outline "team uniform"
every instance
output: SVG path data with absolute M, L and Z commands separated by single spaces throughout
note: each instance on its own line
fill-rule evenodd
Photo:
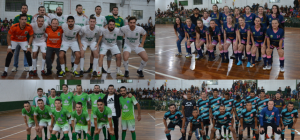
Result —
M 222 19 L 222 15 L 224 14 L 220 13 L 219 12 L 219 17 L 218 17 L 217 13 L 212 12 L 210 15 L 212 21 L 213 20 L 214 20 L 218 27 L 221 28 L 221 24 L 220 22 Z
M 233 17 L 234 16 L 230 14 L 226 15 L 225 13 L 222 13 L 222 17 L 221 21 L 223 22 L 223 26 L 226 25 L 227 25 L 227 16 L 229 16 L 229 15 Z M 220 25 L 220 27 L 221 27 L 221 26 Z
M 109 123 L 108 118 L 112 118 L 112 112 L 110 108 L 106 106 L 104 106 L 104 110 L 103 112 L 99 112 L 101 111 L 97 108 L 96 108 L 92 111 L 93 113 L 93 118 L 97 118 L 97 127 L 100 129 L 102 129 L 102 127 L 110 128 L 110 127 Z M 112 123 L 112 127 L 114 126 Z
M 220 97 L 214 98 L 213 96 L 209 98 L 209 104 L 213 114 L 218 111 L 219 111 L 220 104 L 221 106 L 222 104 L 222 98 Z
M 261 18 L 258 14 L 256 17 L 260 18 L 262 26 L 263 26 L 263 28 L 267 29 L 267 28 L 269 24 L 268 18 L 266 14 L 266 18 L 265 21 L 263 15 Z
M 280 116 L 282 119 L 282 121 L 284 125 L 284 127 L 288 126 L 288 130 L 289 129 L 293 130 L 292 127 L 294 123 L 293 122 L 293 118 L 298 118 L 299 116 L 298 117 L 298 113 L 297 109 L 292 108 L 294 109 L 290 112 L 289 112 L 287 108 L 286 108 L 282 110 L 280 114 Z M 284 133 L 284 129 L 282 132 Z
M 70 48 L 71 48 L 73 52 L 80 51 L 78 42 L 77 41 L 77 33 L 79 33 L 81 29 L 82 28 L 78 25 L 74 25 L 72 30 L 69 29 L 67 24 L 66 23 L 62 25 L 62 27 L 64 34 L 63 32 L 63 37 L 61 46 L 60 50 L 65 52 Z
M 168 125 L 168 130 L 174 130 L 176 125 L 178 125 L 180 128 L 181 130 L 182 126 L 182 118 L 184 117 L 182 113 L 180 111 L 176 110 L 175 114 L 171 114 L 171 113 L 172 112 L 168 111 L 164 114 L 164 118 L 163 119 L 167 120 L 169 118 L 170 121 Z
M 268 109 L 268 107 L 265 107 L 261 112 L 259 119 L 260 123 L 260 126 L 264 128 L 264 131 L 261 133 L 260 134 L 261 136 L 259 137 L 264 138 L 264 136 L 266 132 L 268 126 L 271 126 L 275 133 L 276 133 L 275 138 L 275 140 L 278 140 L 280 136 L 281 133 L 282 132 L 277 130 L 277 127 L 279 127 L 280 116 L 279 111 L 276 107 L 272 107 L 274 108 L 271 110 Z
M 122 36 L 122 33 L 121 33 L 119 28 L 115 28 L 113 31 L 109 31 L 109 29 L 101 28 L 100 31 L 100 36 L 104 36 L 102 38 L 101 48 L 100 49 L 100 54 L 104 55 L 109 51 L 111 51 L 112 55 L 115 55 L 121 53 L 117 45 L 117 38 L 118 36 Z
M 214 128 L 220 130 L 221 130 L 222 125 L 223 127 L 224 128 L 229 130 L 229 128 L 232 124 L 231 119 L 232 121 L 232 114 L 231 116 L 230 112 L 226 112 L 223 114 L 219 113 L 221 112 L 219 111 L 216 112 L 212 115 L 214 116 L 215 124 Z
M 39 106 L 36 107 L 34 111 L 34 115 L 39 116 L 39 126 L 45 126 L 43 127 L 51 126 L 51 119 L 52 111 L 50 107 L 46 105 L 45 105 L 43 110 L 41 110 Z
M 74 97 L 73 95 L 73 99 L 75 103 L 81 102 L 82 104 L 82 110 L 84 111 L 88 111 L 87 104 L 88 99 L 89 101 L 89 95 L 87 93 L 83 92 L 79 95 L 77 93 Z
M 236 42 L 236 30 L 237 26 L 235 25 L 231 25 L 231 27 L 228 26 L 228 24 L 224 24 L 223 27 L 223 29 L 226 33 L 226 42 L 232 44 Z
M 187 26 L 189 25 L 184 25 L 184 29 L 185 33 L 187 33 L 189 36 L 190 37 L 186 40 L 190 42 L 195 42 L 196 36 L 196 28 L 195 30 L 196 26 L 193 24 L 192 23 L 190 27 Z M 192 52 L 191 51 L 191 47 L 189 46 L 187 46 L 188 55 L 185 57 L 189 57 L 190 56 Z
M 259 98 L 255 96 L 256 97 L 252 98 L 249 96 L 246 98 L 246 102 L 251 102 L 252 106 L 252 109 L 257 109 L 257 108 L 258 103 L 257 105 L 258 101 Z M 244 104 L 245 106 L 247 105 L 245 104 Z
M 264 43 L 265 36 L 267 29 L 267 28 L 263 26 L 258 30 L 255 29 L 255 25 L 253 26 L 251 26 L 250 29 L 251 35 L 253 35 L 254 41 L 256 47 L 261 47 L 265 42 Z
M 233 106 L 234 102 L 234 99 L 230 99 L 226 100 L 225 98 L 222 98 L 222 103 L 225 107 L 225 111 L 231 113 L 232 111 L 232 109 L 234 105 Z
M 190 124 L 191 122 L 193 124 L 192 128 L 192 132 L 195 132 L 197 129 L 202 130 L 201 123 L 202 121 L 203 123 L 203 120 L 201 116 L 202 115 L 198 115 L 196 119 L 192 116 L 191 118 L 190 116 Z
M 256 131 L 255 126 L 255 118 L 258 117 L 257 112 L 257 110 L 255 109 L 251 109 L 251 111 L 247 111 L 247 109 L 246 108 L 242 110 L 240 116 L 239 115 L 240 119 L 243 119 L 243 130 L 245 130 L 245 128 L 249 128 L 249 126 L 252 130 Z
M 247 41 L 248 32 L 250 29 L 250 25 L 249 24 L 245 24 L 244 28 L 243 28 L 240 26 L 237 27 L 237 31 L 238 29 L 240 33 L 240 38 L 241 44 L 246 45 Z M 252 44 L 250 39 L 249 41 L 249 45 L 251 45 Z
M 279 49 L 279 42 L 280 40 L 284 40 L 284 30 L 282 28 L 278 28 L 278 31 L 275 33 L 272 28 L 268 28 L 266 32 L 266 38 L 269 38 L 270 40 L 270 48 L 273 49 L 275 48 Z M 282 42 L 282 49 L 284 49 L 284 42 Z
M 57 99 L 61 99 L 61 97 L 55 96 L 53 99 L 50 95 L 48 98 L 50 109 L 51 107 L 51 110 L 55 109 L 55 100 Z
M 204 26 L 208 28 L 209 26 L 210 28 L 210 25 L 211 17 L 206 18 L 205 20 L 204 16 L 202 19 L 203 23 Z
M 203 41 L 206 45 L 206 35 L 208 28 L 209 27 L 203 26 L 202 31 L 200 28 L 200 41 Z
M 73 110 L 73 97 L 74 97 L 72 92 L 68 92 L 67 94 L 63 93 L 61 93 L 60 98 L 61 96 L 62 104 L 62 108 L 66 109 L 70 114 Z M 69 120 L 69 124 L 71 124 L 71 120 Z
M 52 24 L 51 23 L 51 19 L 47 16 L 44 15 L 43 18 L 44 16 L 44 23 L 46 23 L 48 25 Z M 37 25 L 37 18 L 38 16 L 35 17 L 34 16 L 31 22 L 32 23 L 36 23 Z
M 262 109 L 265 109 L 263 108 L 267 107 L 269 100 L 270 99 L 266 98 L 263 100 L 261 100 L 260 97 L 257 101 L 257 115 L 258 113 L 257 118 L 258 120 L 257 121 L 259 126 L 259 114 L 261 113 Z
M 114 19 L 115 21 L 115 27 L 116 27 L 120 28 L 124 26 L 124 22 L 123 18 L 119 16 L 116 18 L 112 15 L 107 15 L 109 16 L 105 16 L 106 20 L 106 22 L 107 24 L 110 19 Z M 118 36 L 117 41 L 117 46 L 118 46 L 120 51 L 122 50 L 122 46 L 123 36 Z M 125 50 L 125 46 L 124 44 L 124 48 Z M 110 59 L 112 58 L 107 58 Z M 126 42 L 126 39 L 125 40 Z
M 59 16 L 56 14 L 54 14 L 48 13 L 48 15 L 50 18 L 50 23 L 51 21 L 51 20 L 55 18 L 58 19 L 59 23 L 59 27 L 60 26 L 68 21 L 66 21 L 68 17 L 68 15 L 63 15 Z
M 32 52 L 37 52 L 39 47 L 40 47 L 40 49 L 42 53 L 46 53 L 47 45 L 46 47 L 46 42 L 45 31 L 48 25 L 47 23 L 44 23 L 42 27 L 38 27 L 38 24 L 36 23 L 31 23 L 32 28 L 34 32 L 34 38 L 32 44 Z
M 268 20 L 269 24 L 269 28 L 273 28 L 271 27 L 272 25 L 272 21 L 273 19 L 277 19 L 279 21 L 279 25 L 280 23 L 284 28 L 284 25 L 285 21 L 283 16 L 279 14 L 278 17 L 273 17 L 271 13 L 270 15 L 267 15 Z
M 207 33 L 209 35 L 211 35 L 212 39 L 212 43 L 211 41 L 212 45 L 217 45 L 219 43 L 218 36 L 220 36 L 221 38 L 222 33 L 221 28 L 220 28 L 217 26 L 216 25 L 214 32 L 213 30 L 213 34 L 210 34 L 209 30 Z M 221 43 L 222 45 L 223 43 L 222 42 Z M 221 39 L 221 40 L 222 41 L 222 37 Z
M 124 48 L 123 52 L 127 51 L 127 52 L 131 53 L 131 51 L 135 51 L 136 54 L 138 54 L 143 51 L 145 51 L 146 50 L 142 47 L 139 47 L 140 41 L 140 36 L 142 35 L 146 35 L 146 32 L 142 27 L 138 26 L 135 27 L 134 31 L 131 31 L 129 25 L 127 25 L 120 28 L 120 33 L 125 35 L 125 41 Z
M 122 111 L 122 117 L 121 121 L 122 125 L 120 126 L 122 126 L 122 130 L 126 130 L 128 129 L 130 131 L 135 131 L 135 122 L 134 109 L 134 105 L 136 105 L 138 103 L 135 97 L 133 95 L 131 98 L 127 97 L 124 98 L 122 95 L 119 99 Z
M 88 122 L 90 119 L 89 115 L 87 111 L 83 111 L 83 109 L 79 115 L 76 110 L 72 112 L 71 115 L 71 120 L 74 120 L 74 123 L 76 123 L 75 126 L 75 132 L 81 134 L 81 131 L 83 131 L 87 133 L 88 131 Z
M 34 118 L 34 113 L 35 107 L 31 106 L 30 109 L 29 113 L 24 107 L 22 110 L 22 116 L 28 116 L 28 118 L 27 123 L 29 128 L 33 127 L 35 125 Z
M 199 109 L 199 112 L 201 117 L 203 121 L 203 125 L 205 126 L 209 126 L 210 124 L 209 111 L 210 107 L 209 103 L 209 99 L 204 100 L 200 99 L 199 99 L 196 105 L 196 107 L 200 108 Z
M 91 104 L 91 111 L 92 109 L 91 114 L 91 118 L 93 117 L 93 110 L 97 109 L 97 100 L 100 99 L 104 99 L 105 95 L 106 94 L 101 93 L 97 94 L 94 93 L 90 94 L 89 95 L 89 100 Z M 94 127 L 94 119 L 91 119 L 91 124 L 92 127 Z
M 93 51 L 97 49 L 95 47 L 97 43 L 96 40 L 96 36 L 100 34 L 100 29 L 97 25 L 93 30 L 90 29 L 90 25 L 86 25 L 82 27 L 79 33 L 79 34 L 81 37 L 81 42 L 83 45 L 83 49 L 85 51 L 89 45 L 91 47 L 89 48 Z
M 254 21 L 256 16 L 254 13 L 250 13 L 250 15 L 248 16 L 245 14 L 243 15 L 245 19 L 245 23 L 249 25 L 250 27 L 254 25 Z
M 37 106 L 38 105 L 37 101 L 40 99 L 42 99 L 45 105 L 49 105 L 49 101 L 47 97 L 46 96 L 38 97 L 40 96 L 35 96 L 33 99 L 33 106 Z
M 239 103 L 236 99 L 235 101 L 234 99 L 233 108 L 235 108 L 237 115 L 235 115 L 235 119 L 236 129 L 238 127 L 239 121 L 237 118 L 238 117 L 240 117 L 241 112 L 243 109 L 245 105 L 245 100 L 240 100 L 240 101 Z
M 28 43 L 27 39 L 27 35 L 32 35 L 34 34 L 33 29 L 31 25 L 26 23 L 25 28 L 22 30 L 21 31 L 19 23 L 17 23 L 13 25 L 10 29 L 8 33 L 11 35 L 11 42 L 12 50 L 15 50 L 17 45 L 20 45 L 23 50 L 26 51 L 27 49 Z
M 82 15 L 83 16 L 79 16 L 76 14 L 74 15 L 73 16 L 75 20 L 75 25 L 77 25 L 81 27 L 85 26 L 86 24 L 87 26 L 89 21 L 88 18 Z
M 70 116 L 70 115 L 69 111 L 63 108 L 62 107 L 60 111 L 59 111 L 56 109 L 52 110 L 52 114 L 54 118 L 55 122 L 53 129 L 54 131 L 58 131 L 58 132 L 62 130 L 63 131 L 69 131 L 69 127 L 68 120 L 67 120 Z

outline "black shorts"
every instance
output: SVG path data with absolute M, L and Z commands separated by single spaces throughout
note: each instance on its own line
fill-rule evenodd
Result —
M 268 125 L 269 127 L 270 125 L 276 134 L 281 134 L 281 131 L 279 131 L 278 132 L 277 127 L 280 127 L 273 123 L 266 123 L 264 122 L 262 127 L 263 127 L 265 131 L 262 133 L 260 134 L 264 134 L 267 129 Z
M 180 128 L 181 130 L 182 126 L 182 121 L 179 121 L 179 122 L 175 124 L 175 123 L 170 122 L 168 125 L 168 129 L 170 130 L 174 130 L 176 125 L 178 125 Z
M 289 124 L 284 124 L 284 129 L 287 125 L 288 127 L 288 129 L 292 129 L 293 123 Z
M 245 130 L 245 128 L 251 128 L 251 130 L 257 131 L 255 128 L 255 124 L 253 123 L 254 124 L 249 124 L 243 123 L 243 130 Z
M 203 121 L 203 125 L 206 126 L 210 126 L 211 125 L 210 120 L 211 119 L 204 119 Z
M 201 127 L 201 125 L 193 125 L 192 128 L 192 132 L 195 132 L 197 129 L 202 130 Z
M 222 126 L 226 129 L 230 129 L 228 128 L 233 124 L 231 123 L 224 124 L 216 123 L 214 127 L 216 129 L 221 130 Z
M 239 119 L 238 121 L 237 116 L 235 116 L 235 124 L 239 124 Z

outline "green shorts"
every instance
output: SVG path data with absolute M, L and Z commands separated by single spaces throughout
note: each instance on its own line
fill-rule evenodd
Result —
M 70 125 L 67 123 L 66 123 L 62 125 L 58 124 L 56 124 L 54 125 L 53 130 L 56 131 L 60 132 L 61 130 L 64 131 L 69 131 L 69 129 Z
M 46 127 L 51 125 L 51 119 L 42 119 L 39 121 L 39 125 L 42 126 Z
M 98 122 L 97 125 L 98 129 L 102 129 L 102 127 L 110 128 L 109 123 L 110 122 Z M 113 126 L 113 120 L 112 122 L 112 128 Z
M 76 123 L 75 128 L 75 132 L 77 133 L 81 133 L 81 131 L 83 131 L 87 133 L 88 129 L 88 125 L 77 125 Z
M 135 131 L 135 119 L 131 119 L 133 120 L 121 120 L 122 122 L 121 121 L 122 130 L 127 130 L 128 129 L 130 131 Z

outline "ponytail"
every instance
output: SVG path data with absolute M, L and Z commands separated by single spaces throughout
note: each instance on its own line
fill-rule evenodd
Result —
M 195 29 L 197 34 L 198 32 L 200 35 L 200 26 L 199 28 L 196 24 L 196 28 Z M 202 22 L 202 26 L 204 26 L 203 23 L 204 22 L 200 19 L 198 19 L 197 22 L 199 21 Z

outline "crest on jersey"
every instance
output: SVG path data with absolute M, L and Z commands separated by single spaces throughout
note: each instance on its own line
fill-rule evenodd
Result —
M 199 122 L 199 120 L 196 121 Z
M 138 33 L 136 33 L 136 36 L 138 36 Z
M 104 50 L 102 49 L 101 47 L 100 51 Z
M 121 19 L 119 19 L 119 22 L 121 22 Z
M 59 31 L 57 35 L 60 36 L 60 32 Z
M 85 98 L 80 99 L 83 101 L 84 99 Z
M 83 22 L 85 20 L 83 17 Z
M 227 118 L 228 117 L 224 117 L 225 121 Z
M 205 104 L 208 105 L 208 103 Z
M 177 116 L 175 116 L 175 119 L 177 119 Z
M 273 38 L 273 35 L 270 35 L 270 38 Z
M 101 99 L 101 97 L 98 98 Z
M 72 34 L 75 35 L 77 33 L 75 32 Z
M 231 123 L 228 124 L 231 125 Z
M 216 102 L 219 103 L 219 100 Z
M 265 101 L 264 104 L 265 105 L 266 105 Z
M 64 17 L 61 18 L 64 19 Z
M 253 35 L 255 35 L 255 32 L 253 32 Z
M 113 35 L 116 36 L 116 34 Z
M 229 105 L 231 105 L 231 102 L 229 102 Z
M 291 117 L 295 116 L 293 115 L 295 114 L 291 114 Z
M 254 103 L 256 103 L 256 100 L 254 100 Z
M 252 117 L 253 117 L 253 114 L 249 115 Z
M 274 115 L 274 112 L 272 112 L 272 115 Z
M 241 104 L 240 102 L 240 106 L 243 106 L 242 102 Z
M 28 20 L 30 20 L 30 17 L 28 17 Z
M 126 102 L 129 103 L 129 101 Z
M 25 34 L 28 34 L 28 31 L 25 31 Z

